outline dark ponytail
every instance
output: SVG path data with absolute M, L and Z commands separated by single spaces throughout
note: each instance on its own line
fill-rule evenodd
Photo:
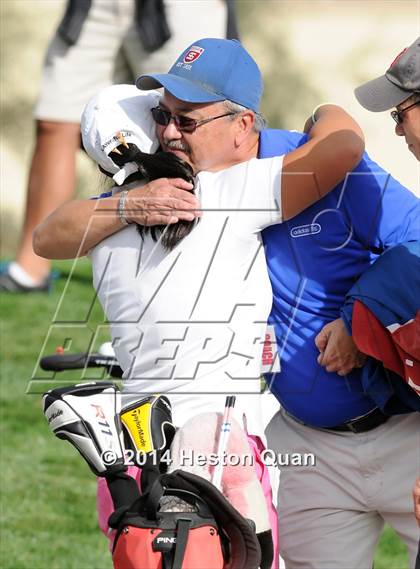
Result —
M 151 181 L 161 178 L 181 178 L 188 182 L 194 184 L 195 180 L 191 166 L 186 162 L 182 160 L 172 153 L 164 152 L 159 152 L 155 154 L 147 154 L 140 151 L 136 145 L 129 143 L 128 146 L 123 145 L 117 146 L 120 153 L 112 152 L 112 161 L 120 167 L 124 166 L 127 162 L 135 162 L 138 166 L 140 170 L 127 178 L 126 183 L 130 183 L 139 180 L 145 179 Z M 147 226 L 137 225 L 138 231 L 142 238 L 149 233 L 154 241 L 160 240 L 164 248 L 171 251 L 180 241 L 190 233 L 197 221 L 191 221 L 181 220 L 174 224 L 166 225 Z

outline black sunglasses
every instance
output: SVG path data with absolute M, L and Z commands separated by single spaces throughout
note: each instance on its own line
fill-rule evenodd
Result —
M 192 118 L 181 115 L 174 115 L 158 106 L 151 109 L 152 117 L 157 124 L 163 126 L 168 126 L 171 120 L 173 120 L 177 129 L 182 132 L 188 133 L 192 133 L 200 126 L 220 118 L 235 115 L 235 112 L 231 112 L 201 120 L 196 120 Z
M 420 101 L 418 101 L 399 111 L 395 110 L 390 113 L 392 118 L 393 118 L 397 125 L 403 124 L 402 123 L 404 119 L 403 114 L 407 111 L 416 106 L 420 104 Z

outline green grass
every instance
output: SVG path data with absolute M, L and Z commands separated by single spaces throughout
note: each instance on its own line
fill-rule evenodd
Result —
M 393 529 L 388 526 L 386 526 L 383 532 L 379 543 L 377 549 L 375 557 L 374 569 L 408 569 L 409 565 L 408 555 L 406 546 L 399 538 Z
M 2 366 L 1 393 L 1 473 L 1 547 L 0 568 L 5 569 L 44 569 L 48 568 L 111 569 L 112 565 L 106 540 L 98 529 L 95 504 L 96 484 L 95 477 L 71 446 L 53 437 L 42 414 L 40 393 L 47 387 L 56 383 L 52 375 L 38 370 L 37 376 L 45 378 L 29 382 L 64 289 L 71 263 L 57 263 L 63 277 L 55 282 L 54 291 L 49 295 L 38 294 L 26 296 L 1 295 L 2 316 L 1 337 Z M 96 323 L 103 323 L 102 311 L 93 300 L 89 263 L 84 261 L 77 265 L 76 277 L 66 292 L 62 309 L 58 311 L 58 320 L 74 322 L 66 327 L 57 322 L 52 329 L 44 353 L 54 353 L 55 347 L 63 342 L 63 338 L 71 338 L 71 350 L 84 350 L 86 338 L 91 338 Z M 80 372 L 67 372 L 65 382 L 70 384 L 80 379 Z M 103 330 L 99 343 L 106 337 Z M 29 384 L 32 393 L 27 393 Z
M 67 277 L 72 267 L 70 262 L 55 263 L 61 274 L 51 295 L 1 295 L 1 354 L 2 358 L 0 456 L 1 521 L 0 564 L 1 569 L 111 569 L 112 565 L 106 541 L 97 528 L 95 498 L 96 486 L 95 477 L 71 446 L 52 437 L 42 413 L 40 393 L 57 383 L 57 378 L 35 367 L 46 339 L 43 355 L 53 353 L 57 345 L 66 345 L 70 351 L 84 350 L 89 343 L 96 347 L 108 338 L 101 309 L 95 299 L 91 283 L 89 261 L 83 260 L 78 262 L 70 285 L 66 287 Z M 407 569 L 408 564 L 405 547 L 390 528 L 386 528 L 381 538 L 375 561 L 375 569 Z M 60 382 L 71 383 L 81 380 L 80 372 L 67 372 L 59 377 Z M 104 325 L 99 335 L 95 333 L 98 324 Z M 90 377 L 99 377 L 97 371 L 91 369 Z M 35 368 L 36 378 L 30 383 Z

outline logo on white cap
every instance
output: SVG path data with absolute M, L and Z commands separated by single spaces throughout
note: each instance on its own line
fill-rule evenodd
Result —
M 192 46 L 189 50 L 184 57 L 183 62 L 184 63 L 191 63 L 197 60 L 202 54 L 205 50 L 205 49 L 198 46 Z

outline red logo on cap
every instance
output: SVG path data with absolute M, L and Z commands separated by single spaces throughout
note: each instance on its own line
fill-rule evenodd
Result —
M 408 48 L 405 48 L 404 50 L 399 53 L 392 63 L 391 62 L 390 68 L 394 66 L 405 52 L 406 52 Z
M 191 63 L 197 60 L 201 55 L 204 51 L 204 48 L 202 48 L 198 46 L 192 46 L 185 56 L 183 62 L 186 63 Z

